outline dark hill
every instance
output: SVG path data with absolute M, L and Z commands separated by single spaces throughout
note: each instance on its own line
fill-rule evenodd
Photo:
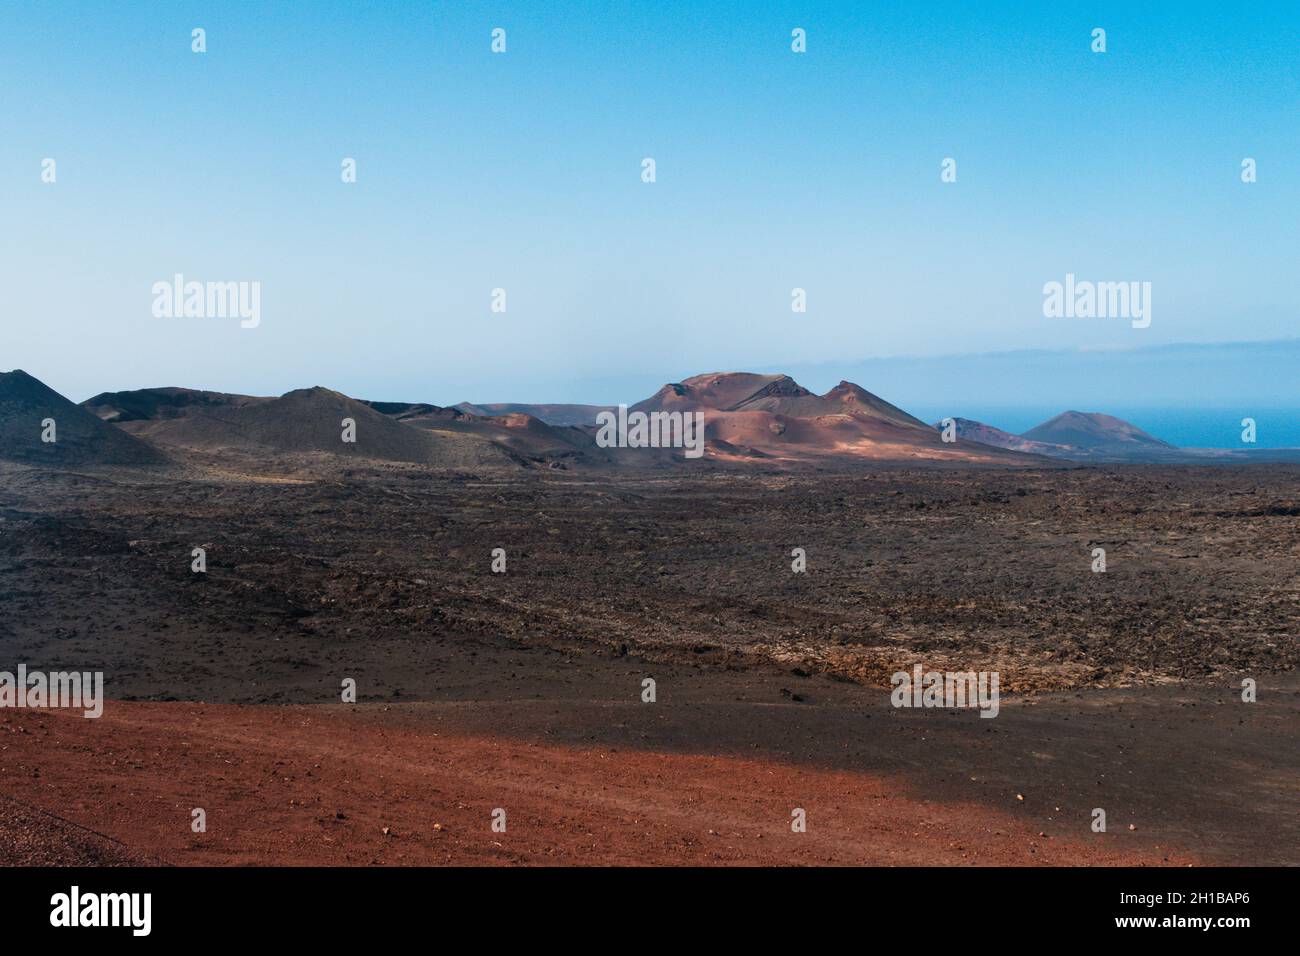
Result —
M 1118 418 L 1104 414 L 1067 411 L 1023 433 L 1021 437 L 1034 441 L 1070 446 L 1091 451 L 1143 451 L 1170 449 L 1175 447 Z
M 0 373 L 0 457 L 20 461 L 71 467 L 94 465 L 146 465 L 163 463 L 167 458 L 154 447 L 108 423 L 62 396 L 22 370 Z M 53 419 L 55 442 L 42 442 L 45 419 Z

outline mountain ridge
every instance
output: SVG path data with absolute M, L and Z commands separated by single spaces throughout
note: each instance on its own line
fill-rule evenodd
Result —
M 98 393 L 78 407 L 20 369 L 0 376 L 0 435 L 6 439 L 0 454 L 9 459 L 64 464 L 159 464 L 186 450 L 273 460 L 286 456 L 318 455 L 456 468 L 501 465 L 524 467 L 675 467 L 686 464 L 682 448 L 602 447 L 594 417 L 610 406 L 499 404 L 440 406 L 431 403 L 364 401 L 321 386 L 289 391 L 276 398 L 172 387 Z M 942 442 L 942 422 L 931 426 L 847 379 L 818 396 L 785 373 L 709 372 L 666 384 L 627 412 L 697 412 L 703 415 L 706 464 L 831 468 L 871 462 L 1039 465 L 1049 462 L 1262 460 L 1259 452 L 1181 450 L 1119 418 L 1097 412 L 1064 411 L 1018 436 L 970 419 L 956 419 L 958 442 Z M 62 448 L 40 448 L 38 424 L 44 416 L 58 418 Z M 580 420 L 574 424 L 553 424 L 526 409 Z M 1272 457 L 1294 461 L 1292 450 L 1279 449 Z

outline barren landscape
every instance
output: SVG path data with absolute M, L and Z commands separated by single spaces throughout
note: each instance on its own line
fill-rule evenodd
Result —
M 294 455 L 242 471 L 231 457 L 191 453 L 167 466 L 64 469 L 0 462 L 0 647 L 30 668 L 103 670 L 109 702 L 100 721 L 71 712 L 0 712 L 0 837 L 10 859 L 254 863 L 734 862 L 741 863 L 1296 863 L 1300 684 L 1296 684 L 1299 532 L 1295 466 L 903 467 L 804 472 L 717 469 L 640 476 L 530 469 L 433 470 L 417 465 Z M 929 669 L 1000 671 L 1004 701 L 997 721 L 969 711 L 893 709 L 889 675 L 918 663 Z M 488 815 L 499 806 L 511 814 L 508 834 L 493 833 Z M 190 808 L 207 808 L 209 832 L 191 833 Z M 1108 809 L 1109 833 L 1090 832 L 1092 808 Z M 808 833 L 790 834 L 790 811 L 807 810 Z M 1258 680 L 1258 703 L 1241 702 L 1241 678 Z M 357 681 L 357 704 L 339 702 L 344 678 Z M 1107 572 L 1090 571 L 1092 548 L 1107 549 Z M 207 573 L 191 573 L 194 547 L 207 550 Z M 791 549 L 806 549 L 807 572 L 792 573 Z M 491 572 L 493 548 L 506 550 L 507 572 Z M 641 701 L 643 678 L 657 681 L 657 702 Z
M 493 940 L 564 923 L 609 946 L 659 929 L 640 903 L 697 916 L 732 949 L 847 922 L 884 947 L 1099 940 L 1283 934 L 1295 920 L 1287 872 L 1300 866 L 1300 305 L 1292 275 L 1300 242 L 1295 3 L 1192 9 L 1157 4 L 567 3 L 9 3 L 0 15 L 6 289 L 0 353 L 0 881 L 0 922 L 13 949 L 152 938 L 173 946 L 365 946 L 486 915 Z M 723 897 L 759 903 L 758 918 L 708 905 Z

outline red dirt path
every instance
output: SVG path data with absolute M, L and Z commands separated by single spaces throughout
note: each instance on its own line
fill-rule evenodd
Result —
M 0 858 L 19 863 L 84 863 L 91 840 L 94 861 L 193 864 L 415 865 L 572 864 L 930 865 L 934 864 L 1187 865 L 1192 856 L 1147 845 L 1122 846 L 1123 834 L 1090 839 L 1082 825 L 1066 840 L 1008 812 L 975 805 L 931 802 L 889 777 L 820 769 L 768 760 L 593 747 L 585 749 L 449 731 L 417 706 L 288 707 L 112 702 L 98 721 L 65 711 L 0 711 Z M 790 832 L 791 809 L 807 810 L 807 833 Z M 490 814 L 499 806 L 507 811 L 507 833 L 493 833 Z M 206 809 L 207 833 L 191 833 L 191 809 Z

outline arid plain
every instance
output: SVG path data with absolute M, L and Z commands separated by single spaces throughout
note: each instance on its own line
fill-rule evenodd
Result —
M 1250 864 L 1298 862 L 1300 591 L 1300 516 L 1294 464 L 1082 464 L 1027 457 L 917 462 L 863 461 L 799 468 L 727 455 L 657 468 L 585 467 L 565 450 L 551 461 L 481 461 L 467 453 L 457 465 L 159 443 L 160 460 L 129 464 L 0 462 L 0 647 L 31 669 L 104 671 L 108 703 L 97 721 L 69 711 L 0 710 L 0 844 L 9 862 L 748 864 Z M 889 676 L 917 665 L 941 671 L 998 671 L 1003 695 L 996 720 L 972 710 L 893 708 Z M 535 423 L 484 419 L 482 427 L 536 431 Z M 1257 681 L 1258 701 L 1242 701 L 1243 678 Z M 793 810 L 805 811 L 807 832 L 791 832 Z M 205 550 L 206 572 L 193 573 L 192 549 Z M 1091 829 L 1096 808 L 1107 811 L 1107 833 Z M 1107 552 L 1105 573 L 1092 571 L 1094 548 Z M 340 699 L 344 680 L 356 681 L 356 703 Z M 206 832 L 191 829 L 193 809 L 205 809 Z M 793 550 L 803 549 L 807 570 L 792 571 Z M 506 832 L 492 829 L 493 811 L 506 811 Z M 451 416 L 449 430 L 481 427 Z

